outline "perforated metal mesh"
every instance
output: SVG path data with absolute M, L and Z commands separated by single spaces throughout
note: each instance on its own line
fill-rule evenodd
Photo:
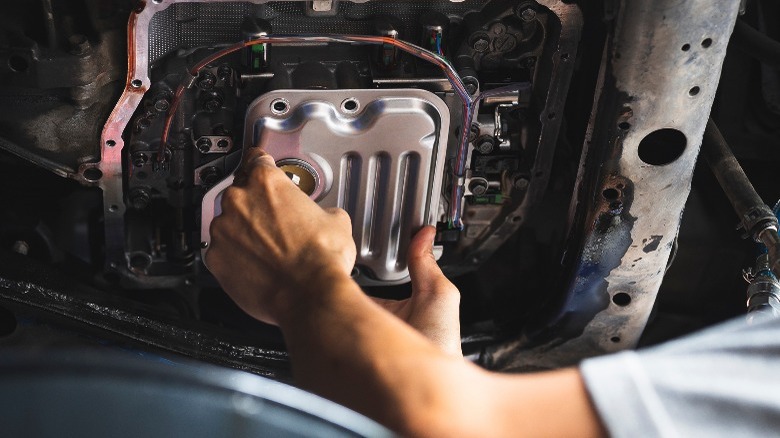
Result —
M 372 34 L 371 18 L 380 15 L 391 15 L 399 18 L 403 27 L 400 34 L 404 40 L 416 36 L 417 20 L 420 15 L 433 9 L 448 15 L 461 16 L 469 11 L 480 10 L 488 0 L 468 0 L 458 3 L 446 1 L 430 2 L 415 0 L 395 1 L 376 1 L 364 3 L 339 2 L 338 15 L 331 17 L 312 17 L 304 14 L 305 1 L 277 1 L 259 5 L 245 2 L 195 3 L 177 3 L 151 18 L 149 33 L 149 62 L 153 63 L 171 50 L 237 42 L 240 38 L 240 26 L 245 16 L 250 14 L 269 21 L 275 33 L 295 34 L 304 33 Z

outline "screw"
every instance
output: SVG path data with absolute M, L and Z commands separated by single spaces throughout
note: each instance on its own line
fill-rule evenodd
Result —
M 197 148 L 200 152 L 204 154 L 209 152 L 212 146 L 212 143 L 210 139 L 205 137 L 201 137 L 197 142 Z
M 139 210 L 143 210 L 150 204 L 151 200 L 151 196 L 149 192 L 144 188 L 138 188 L 138 187 L 131 190 L 128 196 L 130 206 L 135 209 Z
M 230 143 L 228 140 L 223 138 L 224 139 L 220 139 L 217 143 L 217 147 L 221 149 L 225 149 L 229 147 Z
M 135 167 L 142 167 L 147 161 L 148 163 L 148 157 L 145 153 L 139 152 L 134 152 L 131 156 L 131 158 L 132 162 Z
M 205 90 L 209 90 L 213 88 L 216 82 L 214 75 L 209 72 L 203 72 L 197 84 L 201 89 Z
M 488 137 L 482 137 L 478 142 L 476 148 L 479 153 L 484 154 L 488 154 L 492 152 L 494 148 L 494 143 L 492 139 Z
M 528 22 L 533 21 L 536 17 L 536 11 L 529 7 L 525 7 L 527 8 L 523 8 L 520 12 L 520 17 L 523 21 Z
M 478 52 L 482 52 L 486 51 L 489 47 L 489 42 L 486 38 L 482 37 L 478 37 L 474 42 L 472 46 L 474 50 Z

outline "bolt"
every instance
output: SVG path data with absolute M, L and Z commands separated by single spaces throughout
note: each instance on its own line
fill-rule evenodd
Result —
M 223 65 L 218 68 L 217 73 L 218 76 L 220 80 L 226 81 L 231 78 L 232 74 L 232 70 L 229 66 L 225 65 Z
M 495 23 L 491 28 L 491 30 L 494 34 L 499 35 L 504 34 L 506 31 L 506 27 L 504 24 L 500 23 Z
M 216 183 L 219 179 L 221 175 L 221 171 L 216 167 L 208 167 L 204 169 L 200 172 L 200 179 L 203 184 L 207 186 L 211 186 Z
M 131 156 L 131 160 L 134 166 L 137 167 L 142 167 L 147 161 L 148 163 L 148 157 L 145 153 L 139 152 L 134 152 Z
M 132 208 L 139 210 L 145 209 L 150 204 L 151 200 L 151 195 L 147 189 L 143 188 L 136 187 L 130 191 L 128 196 L 129 204 Z
M 228 140 L 223 138 L 224 139 L 220 139 L 217 143 L 217 147 L 221 149 L 225 149 L 229 147 L 230 143 Z
M 207 94 L 204 101 L 204 106 L 206 110 L 212 112 L 220 108 L 224 101 L 222 94 L 216 91 L 212 91 Z
M 204 90 L 209 90 L 213 88 L 216 82 L 214 75 L 209 72 L 203 72 L 201 76 L 197 83 L 198 87 Z
M 204 154 L 209 152 L 212 146 L 212 143 L 210 139 L 205 137 L 201 137 L 197 142 L 197 148 L 200 152 Z
M 514 182 L 514 187 L 519 190 L 526 190 L 529 184 L 529 183 L 528 179 L 522 177 L 518 177 Z
M 474 50 L 478 52 L 482 52 L 486 51 L 489 47 L 490 43 L 487 39 L 483 37 L 479 37 L 474 41 L 472 46 Z
M 476 148 L 477 151 L 482 154 L 488 154 L 492 152 L 494 148 L 494 141 L 489 137 L 482 137 L 478 142 Z
M 169 102 L 166 98 L 162 97 L 157 99 L 154 104 L 154 108 L 159 112 L 168 112 L 166 111 L 170 108 L 170 104 Z
M 482 196 L 487 192 L 488 188 L 488 184 L 486 180 L 480 178 L 480 179 L 473 179 L 469 185 L 469 188 L 472 194 L 476 196 Z
M 12 250 L 17 253 L 21 255 L 26 256 L 29 252 L 30 248 L 28 243 L 27 242 L 22 240 L 18 240 L 13 243 Z
M 526 22 L 530 22 L 534 20 L 536 17 L 536 11 L 530 7 L 526 7 L 526 8 L 521 9 L 519 14 L 521 19 Z
M 81 56 L 86 54 L 90 51 L 91 47 L 89 42 L 86 36 L 79 34 L 75 34 L 69 37 L 68 41 L 70 45 L 70 52 L 74 55 Z

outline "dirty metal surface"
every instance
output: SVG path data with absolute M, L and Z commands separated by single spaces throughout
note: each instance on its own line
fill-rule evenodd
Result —
M 692 175 L 715 94 L 729 38 L 737 16 L 740 2 L 627 0 L 622 1 L 605 49 L 605 55 L 571 209 L 570 243 L 563 262 L 569 273 L 561 286 L 568 291 L 564 299 L 549 306 L 549 311 L 517 339 L 487 350 L 483 360 L 488 367 L 506 370 L 545 368 L 574 364 L 585 357 L 634 347 L 642 334 L 656 299 L 678 231 L 681 217 L 690 189 Z

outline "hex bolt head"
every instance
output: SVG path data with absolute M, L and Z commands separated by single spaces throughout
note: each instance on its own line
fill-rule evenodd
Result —
M 204 90 L 209 90 L 213 88 L 216 83 L 216 78 L 210 72 L 206 72 L 201 74 L 201 78 L 197 82 L 198 87 Z
M 480 52 L 485 52 L 489 47 L 490 43 L 487 39 L 483 37 L 479 37 L 473 42 L 472 46 L 475 51 Z
M 487 137 L 482 137 L 484 138 L 479 139 L 476 146 L 477 151 L 482 154 L 488 154 L 492 152 L 494 148 L 494 142 L 491 138 Z
M 148 162 L 148 157 L 145 153 L 141 152 L 134 152 L 131 156 L 131 160 L 134 166 L 137 167 L 141 167 Z
M 150 204 L 151 200 L 151 196 L 147 189 L 137 187 L 131 190 L 128 196 L 129 205 L 133 208 L 138 210 L 142 210 L 146 208 Z
M 522 9 L 521 10 L 519 14 L 519 15 L 522 20 L 526 22 L 530 22 L 534 20 L 535 19 L 537 14 L 535 10 L 531 7 L 527 7 Z
M 170 104 L 168 100 L 164 98 L 159 98 L 154 104 L 154 109 L 161 113 L 166 112 L 167 112 L 170 107 Z
M 212 146 L 212 141 L 208 138 L 202 137 L 204 138 L 200 138 L 197 142 L 197 148 L 200 152 L 204 154 L 209 152 Z
M 468 187 L 472 194 L 476 196 L 481 196 L 487 193 L 489 186 L 488 182 L 483 178 L 478 178 L 471 180 Z
M 528 187 L 529 183 L 528 179 L 527 179 L 523 177 L 518 177 L 514 182 L 514 187 L 519 190 L 526 190 Z

